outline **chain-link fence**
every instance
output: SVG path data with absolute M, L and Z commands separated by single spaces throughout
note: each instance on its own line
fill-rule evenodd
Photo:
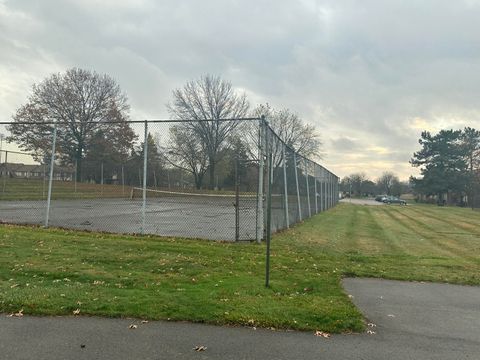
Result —
M 297 153 L 279 138 L 264 119 L 229 119 L 200 121 L 135 121 L 122 123 L 121 132 L 111 130 L 108 122 L 94 128 L 81 147 L 78 142 L 68 142 L 70 128 L 61 124 L 42 124 L 43 137 L 32 154 L 2 150 L 0 160 L 0 221 L 7 223 L 34 224 L 75 229 L 121 233 L 135 233 L 219 240 L 263 240 L 270 227 L 270 233 L 283 229 L 335 205 L 338 200 L 338 178 L 323 167 Z

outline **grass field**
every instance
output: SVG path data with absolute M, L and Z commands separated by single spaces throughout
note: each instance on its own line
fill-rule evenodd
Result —
M 364 327 L 363 319 L 340 286 L 341 276 L 362 276 L 409 280 L 435 281 L 480 285 L 480 213 L 466 209 L 415 205 L 405 207 L 395 206 L 368 206 L 341 204 L 335 208 L 318 215 L 287 231 L 274 235 L 272 239 L 271 288 L 264 288 L 264 246 L 152 237 L 111 235 L 5 225 L 0 226 L 0 311 L 8 313 L 21 310 L 31 314 L 71 314 L 78 309 L 81 314 L 109 316 L 130 316 L 151 319 L 187 320 L 201 322 L 337 332 L 361 331 Z

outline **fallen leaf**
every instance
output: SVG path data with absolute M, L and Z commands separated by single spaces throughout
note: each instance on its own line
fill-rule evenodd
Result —
M 142 320 L 141 323 L 144 324 L 148 323 L 150 321 L 146 320 Z
M 318 330 L 313 334 L 316 336 L 327 338 L 331 337 L 330 336 L 330 334 L 325 332 L 319 331 Z
M 13 313 L 9 315 L 7 316 L 9 317 L 23 317 L 23 309 L 19 310 L 17 313 Z
M 367 326 L 370 327 L 376 327 L 376 324 L 372 323 L 368 323 Z
M 367 330 L 366 333 L 372 335 L 376 334 L 376 332 L 371 330 Z
M 77 309 L 73 311 L 74 316 L 75 315 L 78 315 L 80 313 L 80 309 Z
M 192 349 L 197 352 L 204 351 L 208 348 L 207 347 L 202 345 L 200 346 L 196 345 L 198 346 L 194 346 L 196 347 Z
M 130 324 L 129 327 L 129 329 L 137 329 L 138 326 L 134 324 Z
M 386 315 L 389 317 L 395 318 L 395 315 L 391 314 Z

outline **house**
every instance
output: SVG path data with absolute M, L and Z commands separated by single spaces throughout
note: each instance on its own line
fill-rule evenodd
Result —
M 0 166 L 0 177 L 7 176 L 11 178 L 36 179 L 43 179 L 49 177 L 49 166 L 41 164 L 34 164 L 12 163 L 2 163 Z M 69 167 L 55 166 L 53 176 L 53 180 L 73 181 L 74 177 L 74 169 Z

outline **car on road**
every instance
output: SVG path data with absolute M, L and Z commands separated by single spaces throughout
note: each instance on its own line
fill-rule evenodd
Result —
M 389 196 L 385 195 L 378 195 L 375 197 L 375 201 L 381 202 Z
M 391 196 L 386 196 L 382 201 L 383 203 L 390 204 L 394 204 L 407 205 L 407 202 L 404 200 L 397 197 Z

